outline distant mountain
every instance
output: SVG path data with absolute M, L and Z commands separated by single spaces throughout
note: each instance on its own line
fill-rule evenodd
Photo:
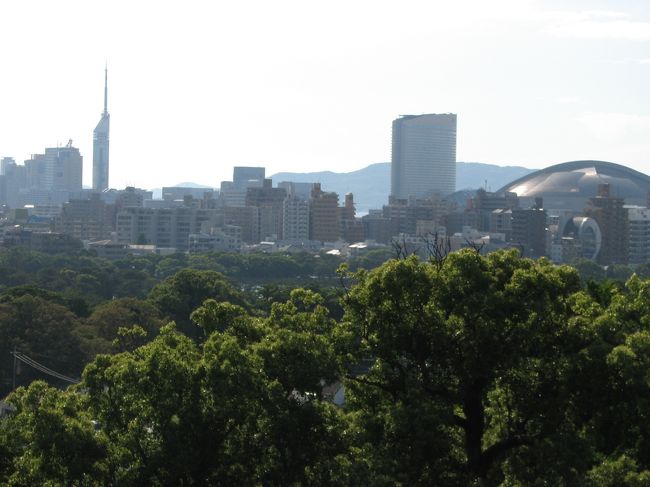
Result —
M 333 191 L 339 194 L 341 203 L 345 193 L 353 193 L 356 205 L 358 211 L 366 212 L 371 208 L 378 208 L 387 203 L 390 186 L 390 163 L 376 163 L 359 170 L 346 173 L 337 173 L 329 171 L 308 173 L 294 173 L 284 172 L 271 175 L 274 185 L 283 181 L 304 182 L 320 182 L 324 191 Z
M 194 188 L 202 188 L 211 189 L 214 187 L 195 183 L 191 182 L 181 182 L 170 187 Z M 162 188 L 153 188 L 149 190 L 153 192 L 153 199 L 162 199 Z
M 471 162 L 459 162 L 457 165 L 457 182 L 456 186 L 458 190 L 467 189 L 476 189 L 483 187 L 490 191 L 496 191 L 504 186 L 508 183 L 537 170 L 518 166 L 501 166 L 490 164 Z
M 364 213 L 373 208 L 380 208 L 387 203 L 390 190 L 390 162 L 372 164 L 362 169 L 345 173 L 339 173 L 328 171 L 305 173 L 280 172 L 271 176 L 274 186 L 283 181 L 304 182 L 320 182 L 324 191 L 333 191 L 339 193 L 341 203 L 344 195 L 349 192 L 353 193 L 357 210 Z M 459 190 L 474 189 L 485 187 L 489 190 L 495 191 L 510 182 L 535 170 L 519 166 L 502 166 L 473 162 L 458 162 L 457 167 L 457 182 L 456 186 Z M 210 186 L 189 182 L 183 182 L 173 186 L 179 187 L 212 188 Z M 153 196 L 156 200 L 162 198 L 162 188 L 153 188 Z
M 213 189 L 213 187 L 195 183 L 191 182 L 184 182 L 173 185 L 172 187 L 193 188 L 200 188 Z
M 387 203 L 390 190 L 390 163 L 376 163 L 359 170 L 346 173 L 335 173 L 330 171 L 307 173 L 293 173 L 285 172 L 274 174 L 272 177 L 274 185 L 282 181 L 305 182 L 320 182 L 324 191 L 335 191 L 341 196 L 349 192 L 353 193 L 358 212 L 366 212 L 372 208 L 380 208 Z M 457 189 L 475 189 L 487 186 L 488 190 L 496 190 L 508 183 L 535 170 L 517 166 L 501 166 L 472 162 L 466 163 L 460 161 L 457 165 Z

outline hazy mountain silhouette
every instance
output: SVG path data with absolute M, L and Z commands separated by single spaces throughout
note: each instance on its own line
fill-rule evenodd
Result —
M 344 195 L 349 192 L 353 193 L 357 210 L 364 213 L 373 208 L 380 208 L 387 203 L 390 190 L 390 163 L 374 163 L 362 169 L 345 173 L 339 173 L 328 171 L 303 173 L 281 172 L 271 176 L 274 186 L 283 181 L 306 182 L 320 182 L 324 191 L 333 191 L 338 193 L 342 204 Z M 457 182 L 456 186 L 458 190 L 471 189 L 485 187 L 489 190 L 496 190 L 510 182 L 535 170 L 519 166 L 501 166 L 472 162 L 458 162 L 457 167 Z M 173 185 L 180 187 L 211 188 L 214 187 L 191 182 L 184 182 Z M 162 188 L 153 188 L 154 198 L 158 199 L 162 197 Z
M 193 188 L 199 188 L 212 189 L 215 187 L 211 186 L 205 185 L 192 182 L 183 182 L 176 184 L 172 185 L 172 187 Z M 149 190 L 153 192 L 153 199 L 162 199 L 162 188 L 153 188 Z
M 376 163 L 359 170 L 345 173 L 337 173 L 329 171 L 306 173 L 297 173 L 283 172 L 272 175 L 274 185 L 283 181 L 306 182 L 320 182 L 324 190 L 337 192 L 342 202 L 344 193 L 353 192 L 356 205 L 358 211 L 365 212 L 372 208 L 380 208 L 387 203 L 390 190 L 390 163 Z M 470 162 L 458 162 L 457 167 L 457 189 L 475 189 L 486 186 L 488 190 L 495 190 L 520 177 L 535 170 L 517 166 L 500 166 L 489 164 Z

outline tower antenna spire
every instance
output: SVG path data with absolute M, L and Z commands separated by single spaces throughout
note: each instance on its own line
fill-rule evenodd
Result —
M 105 79 L 104 98 L 104 114 L 107 114 L 107 65 L 106 63 L 105 70 Z

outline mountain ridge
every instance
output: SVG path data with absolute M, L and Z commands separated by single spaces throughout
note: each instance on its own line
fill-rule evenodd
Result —
M 390 162 L 381 162 L 371 164 L 363 168 L 348 172 L 321 171 L 300 173 L 296 172 L 279 172 L 270 176 L 275 186 L 282 181 L 305 182 L 311 183 L 320 182 L 323 190 L 338 193 L 341 201 L 346 193 L 353 193 L 357 210 L 362 213 L 366 213 L 369 209 L 380 208 L 387 203 L 390 190 Z M 501 166 L 492 164 L 473 162 L 457 162 L 457 182 L 456 187 L 460 190 L 475 190 L 481 187 L 494 191 L 519 178 L 536 170 L 520 166 Z M 173 186 L 213 188 L 213 186 L 190 182 L 183 182 Z M 154 188 L 154 198 L 161 198 L 161 188 Z
M 281 172 L 271 175 L 274 184 L 285 181 L 302 182 L 320 182 L 324 191 L 333 191 L 338 193 L 340 197 L 349 192 L 353 193 L 358 212 L 365 212 L 373 208 L 380 208 L 387 203 L 390 190 L 390 162 L 381 162 L 371 164 L 361 169 L 348 172 L 340 173 L 325 171 L 303 173 L 287 172 Z M 496 190 L 516 179 L 537 170 L 519 166 L 500 166 L 492 164 L 473 162 L 457 162 L 457 186 L 458 190 L 477 189 L 484 186 L 489 190 Z

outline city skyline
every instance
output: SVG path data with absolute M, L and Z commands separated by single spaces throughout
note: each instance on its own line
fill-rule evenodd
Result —
M 650 58 L 650 5 L 640 1 L 498 1 L 487 5 L 480 2 L 409 2 L 396 11 L 390 2 L 360 3 L 350 6 L 336 1 L 323 8 L 290 2 L 213 6 L 203 2 L 180 8 L 171 3 L 144 3 L 132 6 L 106 5 L 100 25 L 93 21 L 98 3 L 70 1 L 58 6 L 42 1 L 30 6 L 11 4 L 0 6 L 0 13 L 6 22 L 0 34 L 3 44 L 17 47 L 0 52 L 0 63 L 7 73 L 0 82 L 0 156 L 12 156 L 20 163 L 45 147 L 62 146 L 71 138 L 84 156 L 84 185 L 92 185 L 92 130 L 96 122 L 105 59 L 111 66 L 111 187 L 156 187 L 190 181 L 216 186 L 229 178 L 233 166 L 265 166 L 270 174 L 282 171 L 347 171 L 390 160 L 390 121 L 402 113 L 459 113 L 457 160 L 539 168 L 569 160 L 598 159 L 624 164 L 646 173 L 650 173 Z M 21 35 L 27 27 L 33 35 Z

